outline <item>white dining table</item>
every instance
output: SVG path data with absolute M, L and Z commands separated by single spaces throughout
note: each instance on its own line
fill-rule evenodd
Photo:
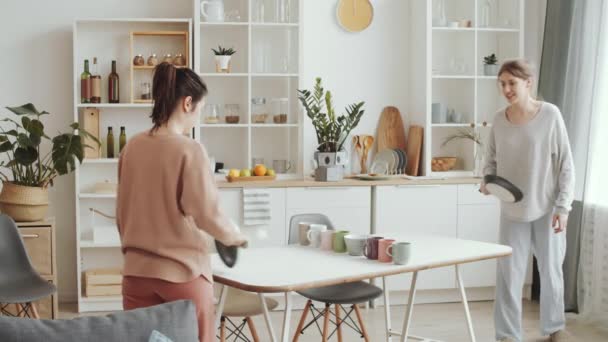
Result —
M 507 256 L 513 252 L 510 247 L 498 244 L 444 237 L 404 234 L 391 237 L 398 241 L 406 241 L 411 243 L 411 255 L 407 265 L 398 265 L 391 263 L 383 263 L 360 256 L 350 256 L 346 253 L 335 253 L 314 248 L 295 245 L 279 247 L 240 249 L 237 264 L 232 268 L 227 268 L 216 254 L 212 259 L 214 281 L 222 285 L 216 313 L 216 326 L 219 326 L 221 316 L 228 291 L 226 286 L 234 287 L 242 290 L 258 293 L 264 312 L 265 322 L 272 340 L 286 342 L 290 340 L 289 330 L 292 308 L 292 292 L 312 288 L 375 278 L 382 278 L 386 334 L 386 341 L 392 341 L 392 337 L 398 337 L 400 341 L 405 341 L 407 337 L 414 340 L 435 341 L 431 339 L 410 335 L 410 328 L 418 273 L 426 270 L 443 267 L 455 267 L 457 282 L 463 305 L 470 341 L 476 341 L 462 277 L 459 265 L 478 261 Z M 391 328 L 389 290 L 387 286 L 387 277 L 405 273 L 412 273 L 406 313 L 401 332 Z M 276 338 L 264 297 L 265 293 L 283 293 L 285 298 L 285 307 L 280 339 Z

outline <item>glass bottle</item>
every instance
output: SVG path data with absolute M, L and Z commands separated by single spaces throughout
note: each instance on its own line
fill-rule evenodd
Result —
M 289 22 L 289 6 L 290 8 L 289 0 L 276 0 L 276 22 L 281 23 L 285 23 Z
M 122 126 L 120 127 L 119 146 L 119 153 L 120 153 L 126 144 L 127 140 L 127 138 L 125 128 L 126 127 Z
M 107 158 L 114 158 L 114 136 L 112 127 L 108 127 L 108 131 L 106 141 L 107 139 Z
M 109 76 L 108 79 L 108 91 L 109 103 L 119 103 L 119 76 L 116 72 L 116 62 L 114 59 L 112 62 L 112 71 Z
M 84 59 L 84 70 L 82 74 L 81 75 L 81 103 L 90 103 L 91 99 L 91 75 L 89 71 L 89 63 L 88 59 Z
M 255 6 L 253 14 L 253 21 L 256 22 L 264 22 L 265 18 L 265 6 L 264 1 L 266 0 L 256 0 L 255 2 Z
M 491 4 L 489 0 L 486 0 L 483 4 L 481 9 L 480 20 L 480 26 L 483 27 L 490 27 Z
M 99 74 L 98 69 L 97 58 L 95 57 L 94 56 L 93 60 L 91 80 L 91 103 L 100 103 L 101 101 L 101 77 Z

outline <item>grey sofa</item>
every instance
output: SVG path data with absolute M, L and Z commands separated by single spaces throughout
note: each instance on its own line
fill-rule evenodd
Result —
M 198 324 L 194 304 L 190 301 L 183 300 L 150 307 L 115 313 L 104 316 L 81 317 L 69 320 L 39 320 L 26 318 L 0 317 L 0 342 L 18 342 L 41 341 L 47 342 L 122 341 L 148 341 L 153 331 L 156 330 L 173 341 L 178 342 L 194 342 L 198 341 Z

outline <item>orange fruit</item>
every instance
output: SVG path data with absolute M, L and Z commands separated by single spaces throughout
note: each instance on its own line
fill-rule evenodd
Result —
M 253 171 L 254 171 L 255 176 L 263 176 L 265 175 L 267 170 L 265 166 L 261 164 L 259 164 L 255 166 Z

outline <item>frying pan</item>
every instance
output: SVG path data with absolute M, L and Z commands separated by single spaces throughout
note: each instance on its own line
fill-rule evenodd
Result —
M 512 203 L 520 202 L 523 198 L 523 194 L 521 190 L 516 186 L 506 179 L 496 175 L 485 175 L 484 180 L 485 186 L 487 191 L 498 198 L 502 201 Z
M 238 246 L 227 246 L 215 239 L 215 246 L 220 258 L 227 267 L 232 268 L 236 264 L 238 256 Z

